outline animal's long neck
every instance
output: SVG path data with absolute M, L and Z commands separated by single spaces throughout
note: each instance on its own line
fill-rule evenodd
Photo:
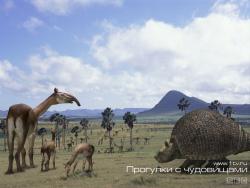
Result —
M 48 110 L 49 107 L 55 104 L 56 104 L 56 100 L 55 99 L 52 94 L 50 97 L 49 97 L 41 103 L 36 107 L 33 109 L 34 113 L 37 118 L 39 117 Z

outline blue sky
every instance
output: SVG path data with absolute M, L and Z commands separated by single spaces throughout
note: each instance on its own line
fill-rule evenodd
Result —
M 234 1 L 196 0 L 78 0 L 47 1 L 36 0 L 0 0 L 0 91 L 1 103 L 0 109 L 6 109 L 12 104 L 22 102 L 34 106 L 49 95 L 54 87 L 73 93 L 80 98 L 84 108 L 125 107 L 151 107 L 168 91 L 172 89 L 180 90 L 190 95 L 197 96 L 207 101 L 218 99 L 225 103 L 250 103 L 250 86 L 248 73 L 250 69 L 249 45 L 250 41 L 250 21 L 248 16 L 249 0 Z M 53 108 L 56 109 L 75 108 L 74 106 L 62 105 Z

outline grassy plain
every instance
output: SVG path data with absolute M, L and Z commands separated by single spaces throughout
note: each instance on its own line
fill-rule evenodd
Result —
M 194 175 L 181 174 L 177 173 L 167 173 L 163 174 L 159 173 L 154 174 L 146 173 L 135 174 L 131 172 L 126 172 L 126 166 L 143 167 L 149 167 L 154 168 L 159 165 L 162 167 L 178 167 L 184 160 L 175 160 L 172 162 L 164 164 L 158 164 L 153 157 L 163 144 L 165 140 L 170 138 L 171 131 L 173 126 L 171 125 L 160 125 L 146 124 L 148 125 L 139 124 L 135 125 L 133 136 L 141 138 L 139 144 L 134 144 L 135 150 L 131 152 L 125 152 L 119 153 L 117 148 L 113 154 L 103 152 L 108 146 L 108 140 L 104 140 L 103 145 L 99 146 L 97 143 L 99 138 L 104 134 L 104 130 L 99 127 L 98 122 L 94 122 L 92 125 L 93 130 L 91 136 L 89 132 L 89 142 L 97 147 L 94 156 L 94 171 L 90 174 L 80 172 L 81 166 L 79 163 L 77 172 L 66 179 L 63 164 L 69 159 L 71 152 L 66 151 L 63 149 L 57 150 L 56 165 L 56 169 L 45 172 L 40 172 L 40 165 L 41 157 L 39 153 L 39 148 L 41 145 L 41 138 L 37 136 L 35 144 L 35 155 L 34 157 L 37 167 L 32 169 L 27 169 L 22 173 L 16 173 L 12 175 L 5 175 L 4 173 L 7 168 L 7 163 L 8 153 L 1 151 L 0 154 L 0 188 L 11 188 L 13 187 L 26 188 L 30 187 L 37 188 L 43 187 L 48 188 L 60 187 L 61 188 L 74 188 L 78 187 L 91 188 L 111 188 L 115 187 L 124 188 L 132 188 L 151 187 L 164 188 L 168 187 L 173 188 L 185 187 L 189 188 L 212 187 L 249 187 L 249 181 L 248 184 L 229 185 L 226 181 L 228 177 L 242 177 L 247 178 L 250 182 L 250 174 L 208 174 L 202 175 L 198 174 Z M 125 138 L 125 149 L 129 148 L 129 134 L 124 125 L 120 124 L 113 129 L 121 131 L 115 136 L 114 140 L 119 146 L 121 138 Z M 230 156 L 229 159 L 242 160 L 250 160 L 250 152 L 246 152 L 241 154 Z M 150 138 L 149 144 L 144 145 L 144 139 L 146 137 Z M 38 126 L 50 127 L 52 126 L 43 124 Z M 78 142 L 80 142 L 80 138 L 83 133 L 79 133 Z M 47 135 L 47 139 L 50 140 L 50 135 Z M 67 139 L 73 135 L 68 134 Z M 250 128 L 245 129 L 250 133 Z M 124 127 L 123 131 L 120 130 Z

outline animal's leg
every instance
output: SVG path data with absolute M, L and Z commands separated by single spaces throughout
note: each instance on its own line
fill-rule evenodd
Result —
M 27 168 L 26 159 L 26 150 L 24 146 L 21 152 L 22 156 L 22 168 Z
M 29 149 L 28 154 L 29 152 L 30 167 L 33 168 L 35 167 L 33 159 L 33 150 L 35 138 L 35 134 L 33 131 L 29 137 Z
M 185 169 L 194 164 L 195 164 L 195 160 L 186 159 L 179 168 L 181 168 L 181 172 L 184 173 L 188 171 L 185 171 Z
M 70 169 L 70 165 L 65 165 L 66 175 L 67 178 L 69 175 Z
M 49 166 L 50 158 L 51 155 L 48 151 L 47 156 L 47 160 L 45 164 L 45 170 L 48 171 L 49 170 Z
M 219 160 L 209 160 L 208 165 L 207 163 L 206 168 L 220 168 L 218 169 L 224 170 L 228 169 L 228 168 L 230 164 L 230 163 L 228 159 L 224 157 L 223 159 Z
M 22 138 L 19 138 L 18 136 L 17 143 L 17 150 L 15 154 L 16 165 L 17 167 L 17 172 L 20 172 L 24 170 L 21 168 L 20 161 L 20 154 L 23 148 L 23 144 L 24 146 Z
M 8 128 L 7 130 L 8 136 L 8 144 L 9 156 L 9 160 L 8 171 L 7 169 L 6 174 L 12 174 L 13 172 L 13 163 L 14 155 L 13 157 L 14 147 L 14 140 L 15 136 L 14 129 L 14 123 L 13 119 L 8 119 L 8 126 L 7 124 Z
M 85 169 L 86 159 L 83 159 L 82 170 L 83 172 Z
M 223 170 L 227 170 L 229 168 L 230 164 L 230 160 L 229 160 L 225 157 L 222 159 L 223 165 L 219 167 Z
M 193 167 L 194 165 L 194 167 L 198 167 L 198 168 L 202 167 L 202 165 L 206 163 L 206 160 L 198 160 L 194 161 Z
M 56 151 L 54 151 L 53 154 L 53 169 L 57 168 L 55 167 L 55 163 Z
M 209 160 L 207 166 L 206 164 L 205 168 L 215 168 L 216 167 L 215 163 L 216 165 L 216 160 Z
M 43 171 L 44 161 L 45 163 L 45 157 L 43 152 L 42 156 L 41 167 L 41 171 Z
M 92 171 L 93 167 L 92 158 L 92 156 L 88 157 L 87 156 L 88 166 L 89 164 L 88 169 L 87 171 L 89 172 Z
M 20 154 L 24 148 L 24 146 L 26 139 L 28 131 L 27 132 L 24 126 L 25 126 L 25 125 L 22 119 L 20 117 L 16 119 L 16 129 L 15 131 L 17 139 L 17 150 L 15 156 L 16 163 L 17 167 L 17 171 L 19 172 L 23 171 L 23 168 L 21 167 L 20 160 Z
M 77 159 L 74 163 L 73 167 L 73 171 L 72 171 L 74 174 L 75 170 L 75 169 L 78 163 L 78 161 Z

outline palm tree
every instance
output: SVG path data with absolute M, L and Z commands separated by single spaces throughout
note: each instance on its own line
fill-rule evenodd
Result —
M 190 105 L 189 101 L 183 97 L 183 98 L 180 99 L 178 104 L 177 105 L 179 109 L 180 110 L 185 112 L 186 115 L 186 110 Z
M 51 115 L 49 119 L 51 122 L 55 122 L 55 128 L 57 131 L 60 121 L 60 114 L 59 113 L 55 113 Z
M 130 148 L 131 152 L 133 150 L 132 139 L 132 131 L 134 124 L 134 123 L 136 120 L 136 115 L 132 113 L 128 112 L 126 112 L 123 117 L 124 123 L 127 124 L 130 129 Z
M 102 112 L 102 120 L 101 127 L 107 130 L 109 134 L 109 140 L 110 152 L 112 152 L 112 142 L 111 133 L 110 133 L 115 124 L 113 121 L 114 114 L 112 109 L 108 107 Z
M 82 130 L 77 126 L 76 126 L 71 129 L 71 133 L 74 133 L 76 145 L 77 145 L 77 141 L 78 133 Z
M 84 118 L 80 121 L 80 125 L 82 126 L 82 129 L 84 129 L 85 142 L 87 143 L 88 138 L 87 135 L 87 131 L 89 123 L 88 119 Z
M 208 107 L 210 110 L 217 111 L 218 113 L 219 109 L 222 109 L 222 104 L 217 100 L 213 100 L 215 101 L 212 101 Z
M 37 133 L 38 133 L 39 137 L 40 135 L 42 139 L 42 147 L 44 143 L 44 135 L 47 134 L 47 130 L 44 128 L 40 128 Z
M 64 125 L 64 123 L 66 119 L 66 117 L 65 116 L 58 113 L 55 113 L 51 115 L 50 118 L 49 118 L 52 123 L 54 121 L 55 122 L 56 138 L 56 147 L 58 146 L 60 150 L 60 139 L 61 135 L 59 129 L 59 125 Z M 65 145 L 64 143 L 64 147 L 65 149 Z
M 227 106 L 224 110 L 223 114 L 227 116 L 227 118 L 231 118 L 231 116 L 234 112 L 232 107 L 231 106 Z
M 67 116 L 62 115 L 61 119 L 62 121 L 62 141 L 64 149 L 65 150 L 66 149 L 66 145 L 65 143 L 66 137 L 65 139 L 66 135 L 66 131 L 67 125 L 69 122 L 69 120 L 65 117 Z
M 7 137 L 7 132 L 6 127 L 7 129 L 6 124 L 6 119 L 2 119 L 1 121 L 0 119 L 0 130 L 1 128 L 3 132 L 4 142 L 4 149 L 5 153 L 7 149 L 6 150 L 7 146 L 6 148 L 7 142 L 7 140 L 6 135 Z

